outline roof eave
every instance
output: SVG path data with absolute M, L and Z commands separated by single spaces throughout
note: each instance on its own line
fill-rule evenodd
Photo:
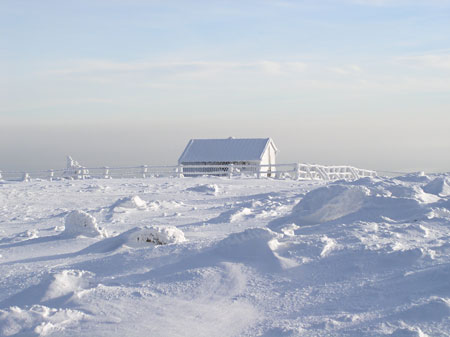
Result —
M 181 164 L 183 162 L 183 158 L 186 153 L 187 152 L 189 148 L 192 144 L 194 140 L 195 139 L 190 139 L 190 140 L 186 146 L 182 154 L 181 155 L 178 160 L 178 164 Z
M 267 148 L 271 145 L 275 151 L 275 154 L 279 153 L 278 152 L 278 150 L 273 141 L 271 138 L 267 138 L 267 141 L 263 151 L 262 152 L 260 156 L 259 160 L 262 160 L 263 157 L 265 152 L 266 152 Z

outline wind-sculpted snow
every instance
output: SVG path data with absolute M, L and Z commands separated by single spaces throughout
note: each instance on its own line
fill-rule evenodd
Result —
M 115 212 L 123 212 L 124 210 L 131 209 L 136 209 L 143 210 L 147 208 L 147 206 L 146 202 L 142 200 L 139 196 L 131 196 L 129 197 L 124 197 L 117 200 L 111 207 Z
M 103 180 L 3 183 L 0 193 L 0 336 L 327 336 L 449 336 L 450 326 L 450 201 L 447 175 L 412 174 L 394 179 L 366 178 L 351 182 L 339 181 L 332 183 L 269 179 L 240 179 L 209 178 Z M 220 186 L 216 193 L 207 186 Z
M 47 336 L 51 335 L 56 336 L 68 330 L 67 328 L 78 325 L 81 320 L 85 319 L 88 315 L 76 310 L 68 309 L 61 309 L 51 308 L 40 305 L 34 305 L 29 308 L 23 309 L 16 306 L 4 310 L 0 309 L 0 334 L 3 336 Z
M 264 228 L 251 228 L 242 232 L 230 234 L 229 236 L 221 241 L 211 250 L 211 254 L 214 254 L 227 261 L 231 261 L 239 263 L 247 264 L 262 268 L 267 271 L 277 271 L 281 269 L 291 268 L 297 264 L 293 261 L 279 256 L 276 251 L 281 242 L 277 240 L 283 236 Z
M 415 222 L 425 219 L 428 212 L 432 210 L 431 206 L 441 199 L 425 192 L 420 185 L 408 185 L 396 184 L 391 181 L 382 180 L 375 178 L 364 178 L 354 182 L 338 182 L 319 188 L 308 193 L 292 210 L 291 214 L 283 218 L 274 220 L 271 227 L 276 228 L 281 224 L 290 222 L 300 225 L 309 225 L 325 223 L 352 223 L 358 221 L 369 221 L 376 222 L 385 221 L 394 223 L 403 222 Z
M 443 197 L 450 196 L 450 185 L 449 178 L 445 177 L 438 177 L 433 180 L 427 184 L 423 187 L 423 190 L 428 193 L 437 195 Z
M 11 297 L 1 302 L 1 305 L 6 307 L 15 305 L 26 306 L 31 306 L 37 304 L 44 304 L 48 306 L 52 306 L 59 307 L 78 299 L 82 295 L 83 290 L 91 288 L 93 275 L 92 273 L 86 271 L 76 270 L 64 270 L 44 276 L 40 282 L 23 290 Z

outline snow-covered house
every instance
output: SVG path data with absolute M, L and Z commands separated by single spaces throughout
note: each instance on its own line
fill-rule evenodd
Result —
M 275 171 L 276 155 L 278 150 L 271 138 L 236 138 L 230 137 L 225 139 L 191 139 L 178 160 L 179 165 L 183 165 L 183 173 L 196 172 L 202 174 L 224 175 L 229 173 L 229 167 L 231 164 L 236 166 L 236 170 L 254 172 L 258 173 L 265 176 L 271 176 Z M 213 166 L 221 166 L 217 169 Z M 191 168 L 188 166 L 196 166 Z

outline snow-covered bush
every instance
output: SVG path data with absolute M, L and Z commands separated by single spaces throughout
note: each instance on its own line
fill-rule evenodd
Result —
M 76 236 L 80 235 L 92 237 L 99 236 L 107 237 L 106 231 L 98 226 L 95 218 L 91 215 L 83 211 L 75 210 L 67 214 L 65 218 L 65 227 L 63 235 L 70 236 Z
M 188 188 L 187 187 L 187 191 L 197 192 L 202 193 L 210 194 L 214 194 L 218 193 L 219 189 L 219 187 L 215 184 L 201 184 Z
M 127 240 L 127 244 L 132 246 L 145 244 L 162 245 L 177 243 L 180 243 L 186 241 L 184 234 L 181 230 L 173 226 L 147 226 L 138 229 L 130 234 Z

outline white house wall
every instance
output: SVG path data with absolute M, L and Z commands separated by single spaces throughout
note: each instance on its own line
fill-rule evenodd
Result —
M 271 144 L 269 147 L 271 161 L 270 163 L 271 165 L 275 165 L 276 163 L 276 151 L 273 145 Z
M 269 145 L 266 149 L 262 157 L 260 165 L 273 165 L 275 164 L 275 160 L 276 152 L 272 144 L 269 144 Z M 275 167 L 262 167 L 262 172 L 268 172 L 266 171 L 275 172 Z

